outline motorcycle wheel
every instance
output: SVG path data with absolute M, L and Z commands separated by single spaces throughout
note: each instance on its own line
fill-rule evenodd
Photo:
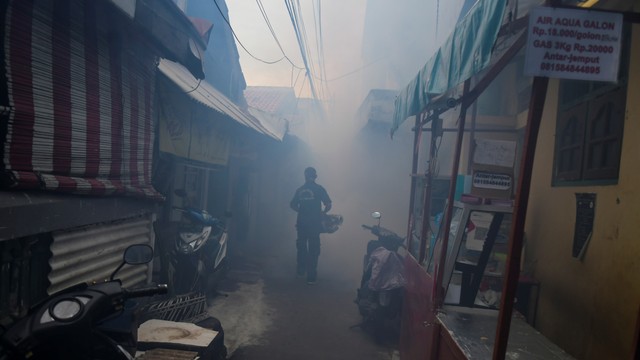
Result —
M 229 269 L 227 260 L 225 257 L 219 264 L 217 268 L 213 269 L 207 273 L 207 279 L 205 283 L 206 285 L 204 289 L 207 299 L 208 304 L 219 294 L 218 289 L 220 284 L 226 277 L 227 273 Z

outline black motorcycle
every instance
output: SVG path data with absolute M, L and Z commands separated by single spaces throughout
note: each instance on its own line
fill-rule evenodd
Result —
M 152 261 L 153 251 L 149 245 L 132 245 L 126 249 L 122 262 L 107 281 L 89 285 L 84 283 L 68 288 L 50 296 L 31 310 L 26 317 L 19 320 L 3 333 L 0 339 L 0 359 L 110 359 L 133 359 L 130 353 L 106 331 L 102 329 L 101 325 L 119 316 L 125 307 L 125 300 L 140 297 L 145 297 L 167 293 L 167 285 L 161 284 L 141 288 L 129 289 L 123 287 L 120 280 L 114 278 L 124 264 L 135 265 L 144 264 Z M 133 324 L 129 333 L 134 342 Z
M 184 294 L 195 292 L 204 294 L 209 301 L 215 294 L 218 284 L 224 278 L 227 268 L 227 259 L 228 235 L 225 221 L 221 218 L 214 217 L 205 210 L 188 206 L 184 207 L 173 207 L 173 209 L 182 213 L 182 219 L 177 226 L 177 231 L 170 261 L 171 266 L 169 280 L 171 289 L 175 295 Z M 176 195 L 187 198 L 183 191 L 177 190 Z M 232 213 L 226 212 L 224 217 L 230 217 Z
M 401 310 L 403 298 L 404 287 L 406 283 L 402 257 L 398 251 L 404 248 L 404 239 L 392 231 L 380 226 L 381 213 L 375 212 L 371 215 L 378 220 L 378 224 L 373 226 L 361 225 L 378 238 L 368 242 L 363 264 L 363 273 L 355 301 L 362 317 L 361 324 L 355 325 L 371 333 L 377 343 L 392 342 L 397 341 L 400 330 Z

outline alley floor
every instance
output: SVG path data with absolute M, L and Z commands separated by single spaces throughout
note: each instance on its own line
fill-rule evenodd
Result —
M 314 285 L 307 285 L 304 278 L 297 278 L 294 273 L 295 255 L 295 245 L 294 240 L 261 248 L 232 258 L 231 269 L 225 282 L 220 289 L 221 295 L 215 298 L 208 312 L 221 320 L 225 333 L 225 342 L 231 360 L 389 360 L 398 358 L 394 344 L 377 345 L 369 334 L 354 326 L 360 322 L 360 316 L 354 301 L 359 276 L 353 271 L 346 271 L 341 264 L 350 263 L 351 269 L 357 269 L 361 255 L 351 254 L 340 249 L 336 239 L 323 239 L 323 253 L 320 258 L 318 283 Z

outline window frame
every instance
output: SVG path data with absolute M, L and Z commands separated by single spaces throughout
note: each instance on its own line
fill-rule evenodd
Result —
M 618 82 L 605 82 L 574 80 L 560 80 L 554 146 L 552 176 L 551 183 L 552 187 L 570 186 L 614 185 L 618 183 L 624 131 L 629 64 L 630 42 L 630 27 L 626 25 L 623 31 L 623 42 L 620 57 L 620 66 Z M 594 129 L 597 119 L 594 115 L 601 114 L 600 110 L 603 103 L 614 103 L 614 113 L 610 119 L 615 120 L 607 126 L 603 126 L 610 132 L 605 131 L 605 136 L 595 136 Z M 562 142 L 567 139 L 562 133 L 570 124 L 571 119 L 576 116 L 580 119 L 576 125 L 577 133 L 575 137 L 582 140 L 578 143 Z M 610 166 L 606 166 L 598 168 L 588 168 L 594 159 L 602 161 L 602 157 L 598 158 L 594 152 L 595 146 L 600 146 L 601 151 L 600 155 L 605 155 L 613 150 L 614 155 L 609 155 Z M 575 156 L 576 166 L 571 168 L 564 165 L 564 161 L 569 161 L 563 155 L 571 157 L 568 153 L 572 147 L 580 153 Z M 572 96 L 571 89 L 576 89 L 581 93 L 577 96 Z M 586 87 L 587 91 L 579 91 Z

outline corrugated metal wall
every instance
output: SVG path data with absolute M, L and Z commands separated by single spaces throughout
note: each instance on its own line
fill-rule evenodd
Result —
M 50 260 L 51 271 L 49 275 L 50 286 L 47 291 L 51 294 L 76 284 L 84 282 L 101 281 L 108 279 L 111 273 L 115 270 L 122 260 L 124 251 L 129 245 L 138 244 L 145 244 L 154 245 L 154 238 L 153 223 L 155 219 L 154 213 L 143 216 L 119 221 L 106 224 L 94 225 L 68 231 L 54 232 L 51 248 L 52 256 Z M 127 266 L 120 270 L 117 277 L 123 281 L 124 287 L 149 282 L 151 278 L 152 263 L 147 265 Z

